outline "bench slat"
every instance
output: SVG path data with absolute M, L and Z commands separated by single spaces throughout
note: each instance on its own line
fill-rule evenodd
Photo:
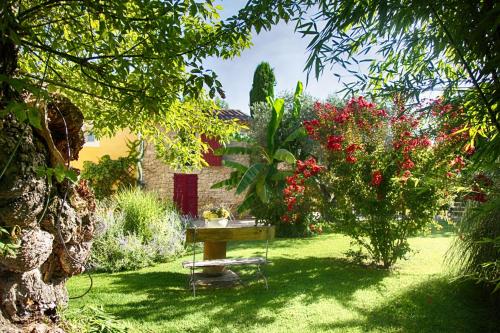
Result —
M 215 242 L 251 240 L 272 240 L 275 236 L 275 226 L 255 226 L 251 227 L 240 227 L 234 228 L 230 227 L 222 228 L 188 228 L 186 231 L 186 243 L 192 243 L 193 241 L 200 242 L 210 241 Z
M 255 265 L 266 264 L 267 260 L 262 257 L 252 257 L 250 258 L 233 258 L 219 259 L 200 261 L 194 262 L 194 266 L 192 261 L 186 261 L 182 263 L 184 268 L 199 267 L 225 266 L 246 265 Z

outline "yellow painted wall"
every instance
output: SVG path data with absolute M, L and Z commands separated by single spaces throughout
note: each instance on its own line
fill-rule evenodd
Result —
M 84 145 L 79 154 L 79 160 L 70 162 L 72 166 L 79 169 L 83 169 L 83 161 L 89 161 L 96 162 L 104 155 L 109 155 L 112 159 L 116 159 L 119 157 L 127 156 L 128 154 L 127 140 L 133 141 L 137 139 L 136 135 L 127 130 L 119 131 L 114 137 L 106 137 L 98 139 L 99 143 L 96 145 Z

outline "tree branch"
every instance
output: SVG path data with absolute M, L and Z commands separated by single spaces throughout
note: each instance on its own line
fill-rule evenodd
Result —
M 18 14 L 18 19 L 20 22 L 29 17 L 31 14 L 36 12 L 44 8 L 50 8 L 54 6 L 66 5 L 65 2 L 84 2 L 84 0 L 49 0 L 47 1 L 39 4 L 27 9 L 23 11 Z
M 42 80 L 42 78 L 38 77 L 38 76 L 27 73 L 21 73 L 21 75 L 23 75 L 29 78 L 39 81 L 43 81 L 51 84 L 55 86 L 74 91 L 83 94 L 94 97 L 101 100 L 115 103 L 119 103 L 122 101 L 118 100 L 104 97 L 100 95 L 89 92 L 85 90 L 81 89 L 65 84 L 62 83 L 62 82 L 49 79 Z
M 35 44 L 29 41 L 23 39 L 22 38 L 21 43 L 31 47 L 39 49 L 52 54 L 57 55 L 65 59 L 77 64 L 82 65 L 80 66 L 92 67 L 90 63 L 84 58 L 71 55 L 67 53 L 56 50 L 44 44 Z
M 487 98 L 474 75 L 471 68 L 469 64 L 466 60 L 460 48 L 455 41 L 451 33 L 438 14 L 436 10 L 432 4 L 430 7 L 439 24 L 442 28 L 450 41 L 450 42 L 455 49 L 461 61 L 469 75 L 483 102 L 487 109 L 489 115 L 498 132 L 500 132 L 500 125 L 492 108 Z
M 109 88 L 118 90 L 123 92 L 132 93 L 144 93 L 144 90 L 125 88 L 127 87 L 122 87 L 107 83 L 96 78 L 87 73 L 84 69 L 86 67 L 82 66 L 81 67 L 81 71 L 84 76 L 93 81 L 103 86 L 105 86 Z

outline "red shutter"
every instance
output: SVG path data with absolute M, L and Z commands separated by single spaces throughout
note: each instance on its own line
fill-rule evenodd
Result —
M 198 178 L 196 174 L 174 174 L 174 189 L 173 200 L 182 214 L 184 215 L 188 215 L 193 217 L 197 217 L 198 213 Z
M 221 146 L 217 139 L 209 138 L 205 137 L 207 136 L 202 135 L 202 140 L 210 146 L 210 150 L 203 155 L 204 160 L 208 163 L 209 166 L 222 166 L 222 156 L 218 156 L 214 155 L 214 151 L 218 148 L 222 147 Z

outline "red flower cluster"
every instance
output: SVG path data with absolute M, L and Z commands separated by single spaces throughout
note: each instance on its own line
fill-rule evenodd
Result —
M 441 116 L 439 117 L 448 116 L 448 118 L 453 119 L 458 117 L 464 113 L 464 112 L 463 108 L 454 108 L 452 104 L 443 104 L 443 102 L 441 98 L 436 98 L 438 99 L 432 99 L 431 98 L 430 103 L 432 107 L 432 115 L 436 117 Z
M 399 116 L 390 118 L 385 110 L 377 108 L 375 104 L 361 97 L 351 98 L 344 107 L 338 108 L 329 104 L 316 103 L 313 108 L 318 115 L 317 119 L 304 122 L 304 126 L 310 137 L 321 144 L 330 155 L 332 165 L 353 164 L 360 163 L 364 166 L 369 166 L 372 171 L 370 186 L 379 187 L 384 180 L 382 173 L 377 167 L 378 163 L 371 154 L 381 150 L 381 145 L 371 144 L 378 141 L 381 134 L 386 136 L 389 132 L 393 150 L 390 156 L 399 167 L 398 173 L 401 183 L 405 185 L 412 176 L 412 171 L 417 168 L 421 156 L 420 152 L 426 151 L 431 147 L 436 150 L 440 146 L 439 138 L 434 141 L 428 136 L 420 132 L 421 118 L 405 114 L 406 111 L 402 103 L 399 107 Z M 463 112 L 448 104 L 444 105 L 440 100 L 431 102 L 432 114 L 442 117 L 436 120 L 441 126 L 441 138 L 446 143 L 456 143 L 457 138 L 463 139 L 464 134 L 456 122 L 448 119 L 457 117 Z M 453 176 L 453 171 L 460 172 L 465 165 L 465 161 L 461 156 L 457 155 L 450 164 L 453 169 L 449 176 Z M 387 148 L 384 142 L 383 150 Z
M 352 164 L 356 163 L 357 162 L 357 158 L 354 155 L 356 150 L 362 150 L 362 148 L 360 145 L 356 144 L 351 144 L 347 146 L 345 150 L 346 154 L 346 162 Z
M 315 119 L 310 121 L 305 121 L 304 120 L 303 125 L 306 131 L 311 138 L 315 138 L 316 136 L 317 129 L 320 125 L 320 124 L 319 120 Z
M 286 177 L 287 187 L 283 191 L 285 204 L 286 203 L 288 212 L 291 212 L 300 201 L 302 200 L 305 189 L 304 185 L 306 180 L 311 177 L 316 175 L 322 171 L 323 167 L 319 166 L 314 158 L 310 157 L 305 161 L 297 160 L 296 168 L 293 176 Z M 289 222 L 293 219 L 288 215 L 286 214 L 280 218 L 285 222 Z
M 401 168 L 405 170 L 409 170 L 413 169 L 415 165 L 413 161 L 409 158 L 408 158 L 401 163 Z
M 352 98 L 348 101 L 347 106 L 349 108 L 353 106 L 357 106 L 361 108 L 373 108 L 377 105 L 373 104 L 375 103 L 369 102 L 362 96 L 357 97 L 359 98 Z
M 341 143 L 344 141 L 344 137 L 341 135 L 337 136 L 333 135 L 329 135 L 327 139 L 327 149 L 331 150 L 332 151 L 342 151 L 342 147 Z
M 469 156 L 473 154 L 475 150 L 470 144 L 464 145 L 470 140 L 470 139 L 468 130 L 464 130 L 467 126 L 468 121 L 466 117 L 463 108 L 457 108 L 450 104 L 444 104 L 441 99 L 435 99 L 430 102 L 432 116 L 435 116 L 437 123 L 438 121 L 439 131 L 435 142 L 444 146 L 450 146 L 465 145 L 465 146 L 463 152 Z
M 411 171 L 407 170 L 405 170 L 401 178 L 401 183 L 402 181 L 405 185 L 407 181 L 407 180 L 412 177 L 412 175 Z
M 350 118 L 350 114 L 348 111 L 344 110 L 345 111 L 337 112 L 337 113 L 333 118 L 333 119 L 336 123 L 341 124 L 345 123 Z
M 346 158 L 345 161 L 350 164 L 353 164 L 357 162 L 357 158 L 350 154 L 348 154 L 347 156 L 346 154 Z
M 377 170 L 373 172 L 372 176 L 371 185 L 379 187 L 383 180 L 382 172 L 379 170 Z
M 450 166 L 453 168 L 455 168 L 455 172 L 459 173 L 465 166 L 465 162 L 462 156 L 457 156 L 451 161 Z
M 360 156 L 356 154 L 359 151 L 364 151 L 365 147 L 357 143 L 347 141 L 343 134 L 348 133 L 352 130 L 356 133 L 360 133 L 369 137 L 373 132 L 373 128 L 381 128 L 388 115 L 386 111 L 382 109 L 377 109 L 375 104 L 361 97 L 353 98 L 342 108 L 337 108 L 327 103 L 326 104 L 316 103 L 314 107 L 319 119 L 303 122 L 307 132 L 312 139 L 320 142 L 328 151 L 336 153 L 344 152 L 344 155 L 338 155 L 337 159 L 343 157 L 344 163 L 353 164 L 357 163 Z

